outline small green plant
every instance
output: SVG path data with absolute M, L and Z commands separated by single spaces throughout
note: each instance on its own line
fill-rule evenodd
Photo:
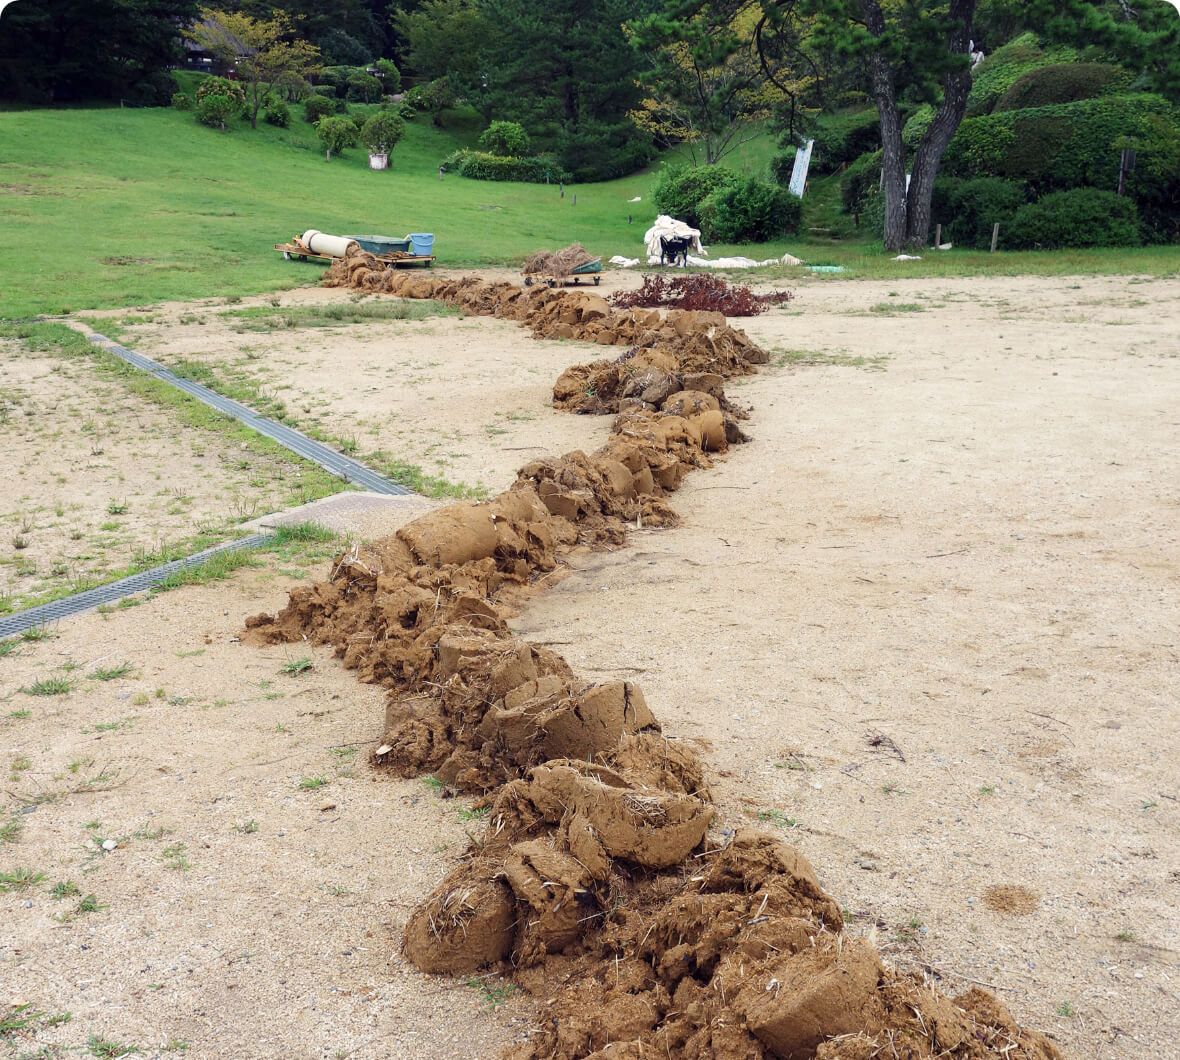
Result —
M 53 885 L 49 892 L 51 898 L 55 900 L 64 900 L 65 898 L 77 896 L 81 893 L 79 887 L 71 881 L 59 881 Z
M 183 843 L 176 843 L 164 848 L 160 855 L 167 868 L 178 871 L 187 871 L 191 866 L 187 856 L 187 846 Z
M 23 687 L 19 690 L 30 695 L 43 696 L 66 695 L 71 690 L 72 684 L 69 678 L 58 676 L 50 676 L 38 680 L 29 686 Z
M 259 828 L 257 820 L 251 819 L 240 824 L 233 825 L 234 829 L 244 834 L 254 834 L 258 832 Z
M 28 719 L 31 715 L 31 711 L 27 708 L 23 708 L 11 712 L 7 715 L 10 719 L 19 720 Z
M 437 793 L 441 793 L 445 790 L 445 786 L 442 781 L 432 775 L 428 775 L 421 778 L 424 785 L 433 792 Z
M 980 795 L 989 795 L 995 793 L 995 787 L 990 785 L 984 785 L 980 787 L 979 792 Z
M 493 1010 L 505 1003 L 516 993 L 516 984 L 504 980 L 494 983 L 485 977 L 473 976 L 466 979 L 466 984 L 477 991 L 486 1005 Z
M 87 1050 L 92 1056 L 111 1060 L 142 1052 L 138 1046 L 130 1045 L 106 1039 L 96 1034 L 91 1034 L 88 1041 Z
M 1118 941 L 1125 942 L 1133 942 L 1135 939 L 1135 932 L 1129 928 L 1124 928 L 1115 936 Z
M 44 1017 L 44 1013 L 33 1011 L 30 1003 L 6 1006 L 0 1012 L 0 1039 L 8 1038 L 18 1031 L 29 1029 Z
M 54 630 L 50 628 L 47 624 L 42 623 L 22 631 L 19 635 L 21 640 L 32 642 L 51 639 L 56 635 Z
M 111 500 L 108 504 L 106 508 L 107 513 L 111 515 L 120 515 L 126 513 L 129 507 L 129 503 L 125 500 Z
M 6 817 L 0 815 L 0 843 L 15 844 L 19 839 L 23 829 L 24 821 L 20 815 L 13 811 Z
M 490 811 L 490 806 L 475 808 L 463 808 L 459 810 L 457 816 L 459 822 L 464 823 L 477 820 L 481 820 L 487 816 Z
M 96 894 L 90 894 L 81 899 L 75 909 L 75 913 L 80 914 L 96 912 L 109 908 L 109 905 L 99 903 Z
M 20 642 L 18 638 L 14 637 L 3 640 L 0 640 L 0 659 L 16 652 Z
M 780 811 L 772 809 L 757 811 L 754 815 L 757 820 L 772 824 L 779 828 L 792 828 L 798 825 L 798 819 L 788 817 Z
M 313 791 L 326 786 L 329 782 L 325 777 L 305 777 L 299 781 L 298 787 L 300 790 Z
M 298 659 L 290 660 L 282 667 L 281 672 L 290 676 L 297 676 L 313 669 L 314 665 L 313 661 L 308 657 L 302 657 Z
M 1057 1009 L 1057 1015 L 1068 1018 L 1076 1015 L 1076 1011 L 1068 1001 L 1060 1004 Z
M 131 663 L 126 661 L 112 667 L 97 667 L 91 671 L 91 677 L 96 680 L 105 681 L 113 680 L 125 676 L 131 672 L 132 668 Z
M 0 873 L 0 893 L 5 893 L 11 891 L 23 890 L 35 886 L 45 879 L 45 873 L 22 867 L 19 867 L 8 873 Z

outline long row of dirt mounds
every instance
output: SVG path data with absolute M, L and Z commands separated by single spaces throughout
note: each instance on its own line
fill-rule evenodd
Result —
M 711 314 L 612 312 L 594 295 L 491 283 L 410 278 L 359 254 L 335 263 L 326 281 L 411 297 L 440 298 L 469 311 L 515 318 L 539 335 L 560 334 L 636 346 L 619 362 L 569 369 L 557 383 L 555 404 L 577 408 L 572 380 L 618 380 L 593 408 L 618 410 L 610 441 L 600 451 L 528 463 L 511 488 L 490 502 L 452 504 L 339 558 L 328 582 L 294 590 L 283 612 L 249 618 L 245 638 L 258 644 L 310 639 L 330 644 L 361 679 L 388 687 L 384 738 L 375 759 L 403 776 L 430 771 L 442 782 L 481 795 L 487 824 L 460 864 L 413 913 L 405 930 L 404 951 L 422 971 L 454 975 L 498 967 L 543 1000 L 539 1025 L 530 1040 L 508 1051 L 512 1060 L 667 1057 L 702 1058 L 1057 1058 L 1060 1052 L 1042 1034 L 1018 1027 L 996 997 L 975 988 L 953 999 L 883 965 L 871 943 L 844 936 L 842 912 L 799 851 L 748 828 L 723 837 L 710 832 L 715 813 L 702 762 L 692 745 L 665 734 L 632 682 L 587 683 L 550 649 L 513 638 L 505 623 L 512 591 L 542 578 L 574 544 L 619 543 L 630 524 L 667 525 L 676 518 L 664 499 L 688 472 L 741 435 L 725 407 L 721 378 L 754 370 L 766 354 Z

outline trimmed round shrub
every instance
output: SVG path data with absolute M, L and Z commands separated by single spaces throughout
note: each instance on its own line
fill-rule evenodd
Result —
M 911 150 L 916 150 L 921 140 L 932 122 L 936 112 L 934 107 L 929 104 L 923 104 L 917 108 L 904 125 L 902 137 L 904 145 Z
M 710 242 L 734 243 L 745 242 L 765 242 L 798 230 L 801 216 L 801 200 L 780 186 L 749 177 L 713 191 L 700 205 L 702 236 Z
M 846 168 L 841 180 L 841 197 L 845 212 L 853 214 L 863 214 L 865 198 L 879 188 L 883 158 L 883 151 L 877 151 L 863 155 Z
M 811 167 L 817 174 L 833 173 L 865 153 L 877 150 L 881 146 L 880 119 L 874 107 L 861 111 L 829 117 L 822 120 L 816 132 Z
M 661 172 L 653 194 L 653 200 L 658 212 L 682 221 L 694 228 L 701 228 L 700 206 L 702 202 L 714 192 L 735 185 L 740 178 L 730 170 L 715 164 L 677 169 L 666 168 Z
M 1066 47 L 1056 47 L 1046 50 L 1034 34 L 1026 33 L 999 48 L 985 59 L 973 72 L 973 81 L 966 112 L 969 117 L 990 113 L 1001 98 L 1023 75 L 1036 68 L 1072 62 L 1077 56 L 1076 50 Z
M 442 168 L 447 172 L 454 172 L 469 179 L 493 181 L 509 181 L 533 183 L 556 183 L 570 181 L 570 174 L 564 171 L 552 155 L 541 155 L 522 158 L 507 157 L 466 149 L 454 153 L 444 162 Z
M 240 84 L 220 77 L 208 77 L 201 81 L 195 92 L 195 101 L 198 106 L 210 96 L 215 95 L 224 96 L 233 100 L 239 108 L 245 106 L 245 93 Z
M 956 244 L 982 249 L 990 246 L 993 225 L 1000 222 L 1002 231 L 1006 230 L 1018 210 L 1026 204 L 1028 199 L 1026 185 L 995 178 L 978 178 L 970 181 L 951 178 L 938 178 L 935 183 L 935 191 L 932 201 L 931 220 L 943 225 L 943 238 Z
M 380 75 L 383 89 L 386 94 L 395 94 L 400 92 L 402 83 L 400 72 L 394 63 L 385 57 L 377 60 L 374 64 Z
M 530 145 L 529 136 L 519 123 L 508 121 L 493 121 L 480 137 L 479 145 L 484 151 L 494 155 L 509 157 L 519 157 L 527 155 Z
M 1069 247 L 1132 246 L 1143 243 L 1138 212 L 1134 201 L 1111 192 L 1093 188 L 1078 188 L 1046 195 L 1036 202 L 1023 206 L 1015 213 L 1009 226 L 1000 232 L 1003 246 L 1010 249 L 1057 249 Z
M 384 111 L 374 114 L 365 121 L 360 134 L 361 142 L 367 146 L 372 153 L 390 153 L 403 136 L 405 131 L 405 123 L 397 113 L 392 111 Z
M 349 77 L 347 83 L 347 99 L 354 102 L 372 103 L 380 100 L 383 94 L 382 82 L 378 78 L 363 71 L 358 71 Z
M 359 132 L 355 124 L 346 117 L 330 116 L 321 119 L 317 125 L 317 134 L 326 151 L 330 154 L 340 154 L 348 147 L 354 146 L 358 141 Z
M 773 180 L 781 186 L 787 187 L 790 182 L 798 149 L 793 146 L 786 150 L 773 156 L 770 163 L 770 169 Z
M 194 108 L 194 100 L 192 96 L 184 93 L 177 92 L 172 95 L 171 100 L 171 104 L 173 108 L 178 110 L 189 111 Z
M 303 101 L 304 121 L 314 124 L 323 118 L 335 113 L 336 106 L 335 101 L 317 93 L 308 97 Z
M 207 126 L 225 129 L 228 121 L 241 113 L 242 105 L 232 95 L 207 94 L 196 104 L 196 117 L 199 122 Z
M 1110 64 L 1092 63 L 1066 63 L 1046 66 L 1031 70 L 1019 77 L 995 104 L 995 112 L 1033 108 L 1094 98 L 1126 87 L 1132 78 L 1121 68 Z
M 287 103 L 279 99 L 273 99 L 267 102 L 263 117 L 266 123 L 276 127 L 283 128 L 289 127 L 291 119 L 291 110 Z

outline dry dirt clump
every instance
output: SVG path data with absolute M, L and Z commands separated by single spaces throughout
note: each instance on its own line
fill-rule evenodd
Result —
M 497 968 L 544 1000 L 534 1035 L 508 1053 L 511 1060 L 641 1057 L 862 1060 L 877 1057 L 1055 1060 L 1060 1054 L 1044 1036 L 1019 1028 L 995 998 L 973 990 L 953 1001 L 885 967 L 871 944 L 844 936 L 842 912 L 800 852 L 773 837 L 750 830 L 711 834 L 715 813 L 702 762 L 693 747 L 664 734 L 638 687 L 627 681 L 588 684 L 551 649 L 514 638 L 507 628 L 511 591 L 553 570 L 562 552 L 577 543 L 621 542 L 629 524 L 673 521 L 665 496 L 727 440 L 718 383 L 665 395 L 658 412 L 637 403 L 618 414 L 608 445 L 588 456 L 578 452 L 525 465 L 513 487 L 488 503 L 451 505 L 406 524 L 396 535 L 340 556 L 327 583 L 294 590 L 283 612 L 249 618 L 244 640 L 268 643 L 301 640 L 328 643 L 361 678 L 388 687 L 384 737 L 375 758 L 404 776 L 430 771 L 443 783 L 481 795 L 486 824 L 462 861 L 410 916 L 403 951 L 422 971 L 456 975 Z M 463 281 L 450 298 L 500 304 L 479 280 Z
M 575 268 L 596 260 L 581 244 L 576 242 L 556 252 L 539 251 L 529 256 L 525 263 L 523 271 L 526 276 L 540 273 L 557 276 L 569 276 Z

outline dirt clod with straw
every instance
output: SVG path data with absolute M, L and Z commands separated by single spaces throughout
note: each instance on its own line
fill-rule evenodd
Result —
M 574 269 L 598 259 L 588 253 L 582 244 L 576 242 L 555 252 L 537 251 L 526 259 L 523 271 L 525 275 L 545 274 L 560 277 L 572 275 Z

